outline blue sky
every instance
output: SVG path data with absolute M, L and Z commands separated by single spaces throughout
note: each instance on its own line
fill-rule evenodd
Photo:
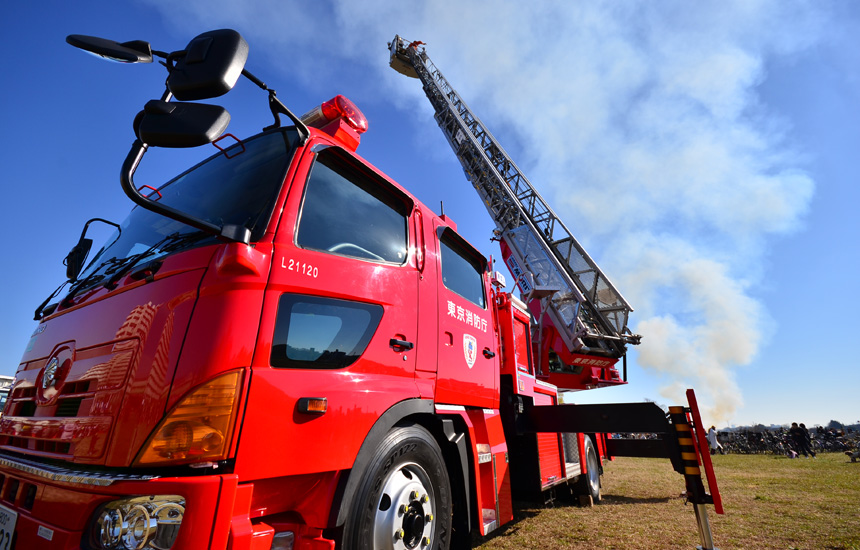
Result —
M 0 203 L 8 234 L 0 281 L 0 374 L 13 374 L 31 332 L 33 309 L 64 280 L 63 258 L 77 239 L 85 220 L 96 216 L 120 221 L 132 206 L 119 187 L 119 168 L 132 141 L 131 120 L 147 100 L 160 96 L 164 70 L 154 65 L 129 66 L 100 62 L 64 44 L 65 35 L 76 33 L 124 40 L 145 39 L 161 50 L 181 49 L 195 34 L 216 28 L 237 28 L 252 46 L 247 68 L 267 82 L 299 114 L 341 92 L 355 101 L 371 121 L 358 152 L 438 211 L 440 201 L 466 238 L 487 254 L 500 255 L 489 239 L 492 224 L 438 129 L 419 83 L 388 69 L 385 45 L 396 34 L 426 43 L 430 56 L 632 304 L 631 326 L 645 338 L 629 357 L 629 386 L 575 394 L 576 402 L 653 400 L 664 405 L 679 402 L 682 388 L 695 387 L 709 422 L 719 424 L 856 422 L 860 417 L 860 361 L 856 358 L 860 227 L 857 159 L 860 140 L 860 6 L 846 2 L 745 1 L 712 3 L 447 1 L 415 3 L 363 2 L 187 1 L 134 1 L 6 5 L 2 26 L 4 82 L 0 109 L 4 200 Z M 233 118 L 229 131 L 246 137 L 270 122 L 263 92 L 242 81 L 223 101 Z M 135 181 L 157 184 L 204 153 L 159 151 L 147 157 Z

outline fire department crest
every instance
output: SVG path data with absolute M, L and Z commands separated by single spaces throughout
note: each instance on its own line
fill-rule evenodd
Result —
M 470 369 L 472 368 L 475 362 L 477 355 L 477 343 L 476 338 L 468 334 L 464 334 L 463 338 L 463 342 L 464 356 L 467 364 Z

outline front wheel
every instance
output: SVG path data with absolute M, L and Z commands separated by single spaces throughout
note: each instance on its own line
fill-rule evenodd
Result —
M 441 450 L 431 434 L 419 425 L 397 426 L 389 432 L 376 451 L 360 483 L 344 528 L 344 550 L 447 550 L 450 544 L 451 526 L 451 488 Z

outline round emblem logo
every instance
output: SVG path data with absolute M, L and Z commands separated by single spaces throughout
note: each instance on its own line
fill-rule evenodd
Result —
M 477 355 L 477 342 L 476 338 L 468 334 L 464 334 L 463 339 L 463 347 L 464 355 L 467 365 L 470 369 L 474 366 Z
M 57 379 L 57 371 L 59 367 L 59 361 L 55 356 L 49 363 L 46 367 L 45 370 L 42 381 L 42 385 L 43 389 L 47 389 L 56 385 Z

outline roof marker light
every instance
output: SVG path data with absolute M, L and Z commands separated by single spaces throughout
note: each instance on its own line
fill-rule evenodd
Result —
M 320 128 L 339 118 L 343 119 L 347 124 L 359 134 L 364 133 L 368 127 L 368 121 L 362 112 L 358 109 L 354 103 L 342 95 L 338 95 L 333 98 L 312 109 L 300 117 L 301 121 L 308 125 L 316 128 Z

